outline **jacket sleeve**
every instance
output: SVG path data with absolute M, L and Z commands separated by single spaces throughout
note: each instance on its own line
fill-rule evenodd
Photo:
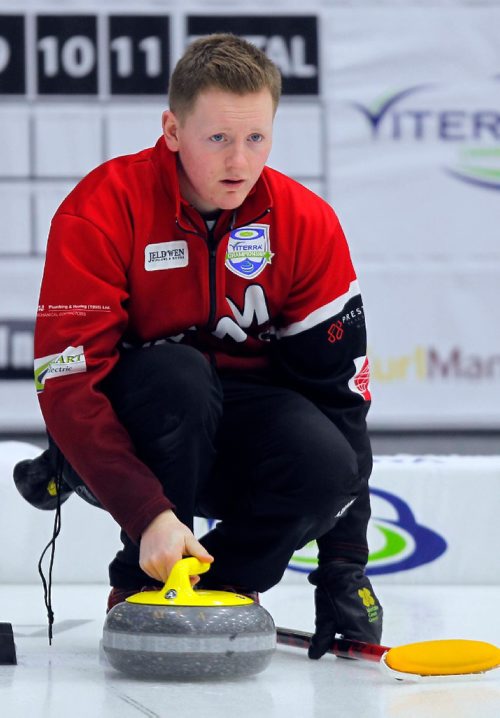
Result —
M 117 244 L 93 221 L 60 209 L 51 225 L 35 330 L 35 378 L 41 409 L 49 432 L 69 462 L 103 505 L 132 539 L 136 541 L 153 518 L 172 505 L 163 494 L 160 482 L 136 456 L 130 437 L 116 416 L 100 385 L 118 360 L 118 345 L 127 324 L 127 250 L 118 251 Z M 131 231 L 124 218 L 117 221 L 117 232 L 121 237 L 120 245 L 125 248 Z
M 319 220 L 306 224 L 295 260 L 294 278 L 287 302 L 282 311 L 282 320 L 274 343 L 276 363 L 281 376 L 287 384 L 309 398 L 338 428 L 349 442 L 357 457 L 362 502 L 366 504 L 367 483 L 372 467 L 372 453 L 366 425 L 366 416 L 371 403 L 364 309 L 359 286 L 344 233 L 333 210 L 326 205 Z M 367 559 L 366 528 L 369 512 L 364 508 L 357 527 L 349 526 L 348 536 L 342 537 L 343 528 L 356 513 L 353 509 L 327 534 L 318 540 L 320 557 L 349 556 Z

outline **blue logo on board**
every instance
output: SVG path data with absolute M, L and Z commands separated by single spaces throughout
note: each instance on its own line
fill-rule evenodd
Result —
M 395 573 L 410 570 L 432 562 L 444 554 L 447 548 L 446 540 L 435 531 L 417 522 L 416 518 L 408 504 L 399 497 L 391 493 L 371 487 L 370 494 L 379 500 L 378 505 L 388 517 L 372 516 L 371 521 L 372 535 L 370 543 L 373 547 L 370 554 L 366 571 L 367 575 L 378 575 Z M 317 567 L 317 546 L 315 540 L 311 542 L 294 554 L 287 568 L 297 571 L 308 573 Z

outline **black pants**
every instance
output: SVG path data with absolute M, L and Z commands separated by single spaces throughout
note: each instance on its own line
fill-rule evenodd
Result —
M 162 483 L 166 495 L 175 505 L 177 518 L 192 528 L 194 515 L 220 520 L 200 541 L 214 557 L 214 563 L 203 579 L 204 586 L 229 584 L 263 592 L 279 582 L 294 551 L 329 531 L 336 523 L 349 521 L 349 511 L 339 520 L 335 515 L 361 491 L 356 456 L 343 435 L 315 405 L 298 393 L 253 377 L 220 377 L 200 352 L 182 345 L 164 344 L 153 347 L 126 351 L 103 387 L 119 418 L 130 434 L 138 455 Z M 139 587 L 153 582 L 139 567 L 139 547 L 122 531 L 123 548 L 110 565 L 110 584 L 119 587 Z M 363 544 L 369 513 L 369 505 L 354 532 L 360 532 Z

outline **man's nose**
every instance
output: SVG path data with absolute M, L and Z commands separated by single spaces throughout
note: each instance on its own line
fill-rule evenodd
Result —
M 246 147 L 244 142 L 235 142 L 230 144 L 226 157 L 226 165 L 228 169 L 233 168 L 237 169 L 246 165 Z

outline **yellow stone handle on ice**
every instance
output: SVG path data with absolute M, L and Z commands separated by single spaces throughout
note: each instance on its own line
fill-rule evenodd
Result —
M 190 577 L 207 572 L 210 568 L 210 563 L 200 561 L 194 557 L 187 557 L 177 562 L 172 569 L 165 585 L 157 591 L 146 591 L 135 594 L 125 600 L 131 603 L 161 606 L 238 606 L 254 603 L 251 598 L 226 591 L 204 590 L 195 590 L 191 584 Z

